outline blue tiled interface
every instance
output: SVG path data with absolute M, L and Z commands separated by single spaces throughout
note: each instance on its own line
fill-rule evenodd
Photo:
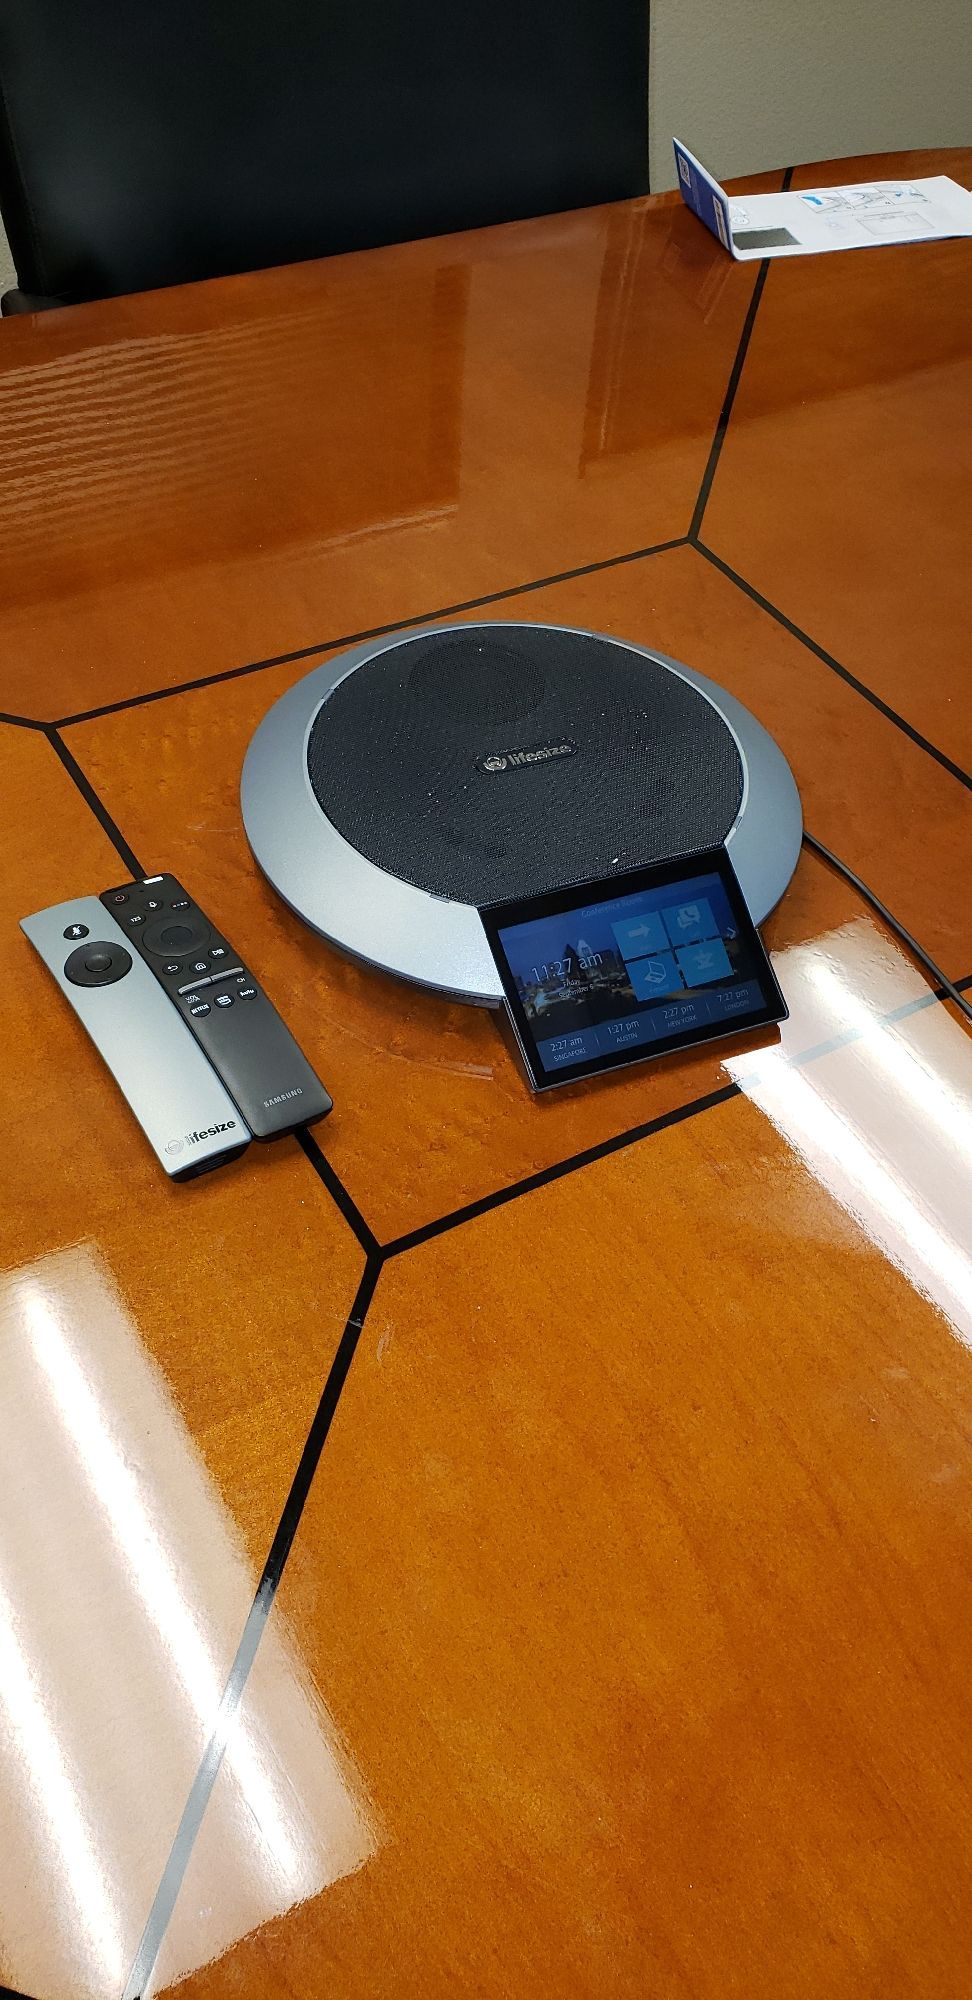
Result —
M 498 934 L 543 1068 L 549 1073 L 609 1052 L 647 1049 L 700 1026 L 727 1024 L 760 1008 L 763 995 L 745 938 L 741 938 L 720 877 L 705 874 L 501 929 Z

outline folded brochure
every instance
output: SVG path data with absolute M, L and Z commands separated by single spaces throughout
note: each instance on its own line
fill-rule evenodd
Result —
M 730 253 L 739 261 L 972 235 L 972 195 L 946 175 L 913 180 L 892 180 L 731 198 L 680 140 L 673 140 L 682 199 Z

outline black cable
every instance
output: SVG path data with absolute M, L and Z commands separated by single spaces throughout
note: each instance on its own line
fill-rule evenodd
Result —
M 906 928 L 893 915 L 879 898 L 855 872 L 813 835 L 804 830 L 803 844 L 843 877 L 871 906 L 883 921 L 929 974 L 934 982 L 959 1009 L 972 1025 L 972 1006 Z

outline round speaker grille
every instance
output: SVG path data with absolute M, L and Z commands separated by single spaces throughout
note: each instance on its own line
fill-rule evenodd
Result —
M 308 742 L 308 773 L 317 803 L 341 836 L 376 866 L 433 895 L 480 907 L 721 843 L 737 818 L 742 798 L 743 770 L 733 734 L 711 704 L 685 680 L 644 654 L 592 635 L 528 626 L 491 635 L 482 628 L 417 635 L 365 662 L 336 686 L 314 719 Z

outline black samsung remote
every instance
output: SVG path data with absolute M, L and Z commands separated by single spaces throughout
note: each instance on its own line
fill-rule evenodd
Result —
M 173 877 L 165 874 L 107 889 L 99 899 L 126 937 L 130 948 L 150 968 L 201 1047 L 255 1139 L 270 1140 L 325 1116 L 333 1103 L 274 1007 L 237 953 Z

